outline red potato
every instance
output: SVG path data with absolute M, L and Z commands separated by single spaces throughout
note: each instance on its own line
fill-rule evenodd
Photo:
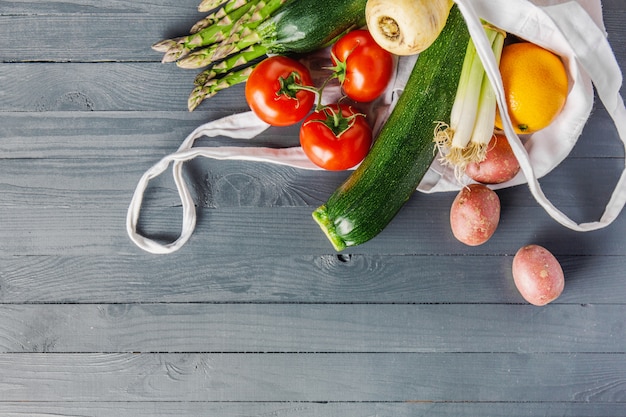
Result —
M 510 180 L 519 172 L 520 166 L 505 135 L 501 134 L 495 134 L 492 138 L 488 146 L 485 159 L 479 163 L 470 163 L 465 170 L 466 175 L 478 182 L 486 184 L 499 184 Z
M 453 202 L 450 212 L 450 222 L 452 231 L 455 237 L 461 242 L 470 246 L 475 246 L 480 245 L 489 240 L 494 233 L 498 225 L 500 217 L 500 200 L 496 193 L 483 184 L 472 184 L 463 188 L 458 194 Z
M 538 245 L 526 245 L 519 249 L 513 260 L 512 271 L 515 284 L 522 297 L 531 304 L 538 306 L 542 306 L 547 304 L 559 297 L 564 288 L 564 273 L 557 259 L 546 249 Z

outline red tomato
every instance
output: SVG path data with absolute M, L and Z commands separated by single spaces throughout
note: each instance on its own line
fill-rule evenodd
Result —
M 315 101 L 316 96 L 314 92 L 299 87 L 304 86 L 312 87 L 313 83 L 309 70 L 298 61 L 282 56 L 272 56 L 260 62 L 250 75 L 246 83 L 245 94 L 248 105 L 258 117 L 267 123 L 276 126 L 286 126 L 294 124 L 301 120 L 310 112 Z
M 391 79 L 394 68 L 394 60 L 393 55 L 379 46 L 374 40 L 368 30 L 362 29 L 349 32 L 337 41 L 331 48 L 331 55 L 336 73 L 346 95 L 353 100 L 361 102 L 368 102 L 374 100 L 384 92 Z
M 310 114 L 303 123 L 300 130 L 300 143 L 305 153 L 313 163 L 327 170 L 343 170 L 351 168 L 360 163 L 368 153 L 372 142 L 372 131 L 363 114 L 358 113 L 353 107 L 343 104 L 327 106 Z

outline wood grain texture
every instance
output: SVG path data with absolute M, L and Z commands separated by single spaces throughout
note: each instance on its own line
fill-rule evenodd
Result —
M 487 243 L 479 247 L 466 247 L 453 238 L 447 222 L 448 210 L 442 211 L 443 203 L 432 206 L 433 197 L 409 202 L 391 224 L 376 238 L 344 253 L 392 255 L 514 255 L 519 247 L 532 242 L 550 247 L 557 256 L 567 255 L 626 256 L 626 248 L 612 230 L 624 231 L 626 227 L 624 215 L 617 219 L 610 230 L 604 229 L 583 234 L 565 229 L 553 221 L 542 209 L 534 207 L 512 209 L 507 218 L 502 220 L 497 232 Z M 141 254 L 140 250 L 131 244 L 124 229 L 127 203 L 119 206 L 94 209 L 71 205 L 67 207 L 36 207 L 0 208 L 0 215 L 5 223 L 0 232 L 0 249 L 5 253 L 25 255 L 118 255 Z M 221 209 L 204 209 L 199 212 L 200 220 L 188 244 L 181 249 L 182 254 L 200 250 L 219 255 L 246 254 L 279 256 L 287 251 L 291 255 L 329 254 L 334 252 L 321 230 L 310 218 L 312 209 L 305 207 L 244 207 Z M 171 242 L 180 234 L 181 208 L 145 208 L 145 220 L 140 219 L 139 230 L 149 237 L 164 242 Z M 414 212 L 436 212 L 430 218 L 414 219 Z
M 166 155 L 175 151 L 189 134 L 200 125 L 242 110 L 241 103 L 233 104 L 231 96 L 221 109 L 211 109 L 193 112 L 183 111 L 86 111 L 0 112 L 0 131 L 3 135 L 3 140 L 0 144 L 0 159 L 75 159 L 78 155 L 82 159 L 90 159 L 92 164 L 97 164 L 99 159 L 116 159 L 121 160 L 143 158 L 143 164 L 147 167 Z M 198 138 L 196 146 L 262 146 L 279 147 L 294 146 L 298 144 L 297 128 L 288 127 L 284 128 L 269 128 L 261 136 L 249 141 L 218 137 L 214 138 Z M 610 152 L 599 157 L 614 154 Z
M 286 353 L 349 352 L 416 352 L 463 353 L 474 352 L 561 353 L 566 345 L 569 353 L 626 353 L 626 331 L 623 320 L 626 315 L 626 305 L 553 305 L 542 310 L 526 305 L 443 304 L 405 305 L 338 304 L 329 308 L 328 304 L 248 304 L 222 305 L 177 303 L 157 304 L 136 304 L 80 305 L 7 305 L 0 307 L 0 353 L 33 352 L 52 353 L 75 352 L 231 352 L 238 353 L 281 352 Z
M 616 417 L 626 415 L 626 285 L 626 214 L 607 229 L 588 233 L 570 232 L 549 218 L 524 185 L 498 191 L 503 207 L 500 227 L 488 244 L 471 248 L 456 242 L 449 229 L 448 215 L 453 193 L 414 196 L 389 227 L 371 243 L 336 254 L 310 215 L 348 174 L 316 172 L 246 162 L 194 160 L 183 168 L 197 205 L 198 225 L 193 237 L 179 252 L 165 256 L 150 255 L 135 247 L 126 236 L 124 221 L 133 190 L 144 171 L 177 148 L 189 133 L 205 122 L 247 110 L 241 84 L 219 94 L 190 114 L 185 105 L 197 71 L 162 64 L 151 43 L 185 33 L 202 15 L 195 10 L 199 0 L 51 0 L 43 2 L 0 0 L 0 417 L 77 416 L 101 417 L 384 416 L 589 416 Z M 569 157 L 541 181 L 548 198 L 578 222 L 598 218 L 624 164 L 624 148 L 604 108 L 596 98 L 592 115 Z M 563 294 L 552 304 L 541 309 L 524 303 L 512 282 L 512 254 L 525 243 L 540 243 L 554 252 L 564 268 L 566 284 Z M 177 237 L 183 212 L 168 171 L 150 184 L 140 222 L 141 231 L 164 242 Z M 603 0 L 606 29 L 620 66 L 626 68 L 626 11 L 623 0 Z M 201 139 L 198 146 L 296 146 L 298 127 L 269 129 L 250 143 L 226 138 Z
M 595 354 L 557 353 L 553 354 L 481 353 L 322 353 L 302 354 L 272 353 L 248 354 L 156 354 L 152 353 L 82 354 L 33 354 L 0 354 L 0 366 L 3 370 L 3 382 L 0 392 L 4 401 L 258 401 L 402 402 L 439 401 L 530 401 L 616 403 L 626 403 L 625 375 L 626 365 L 623 354 Z
M 151 255 L 13 256 L 0 258 L 0 301 L 8 304 L 101 303 L 182 302 L 203 303 L 346 303 L 462 303 L 509 304 L 522 302 L 512 282 L 511 269 L 512 256 L 475 255 L 443 256 L 337 254 L 271 256 L 248 254 L 217 255 L 192 251 L 161 257 Z M 559 258 L 567 278 L 566 288 L 556 304 L 626 304 L 626 289 L 623 284 L 626 261 L 623 257 L 607 256 L 564 256 Z
M 19 111 L 46 112 L 61 111 L 80 112 L 103 111 L 187 111 L 187 100 L 193 86 L 194 79 L 199 71 L 183 70 L 158 63 L 116 62 L 88 63 L 58 63 L 52 64 L 38 63 L 28 63 L 0 64 L 0 79 L 2 83 L 0 111 Z M 248 109 L 243 101 L 233 101 L 233 94 L 243 94 L 243 85 L 235 85 L 230 91 L 215 95 L 211 102 L 215 109 L 222 109 L 240 112 Z M 199 114 L 209 107 L 207 102 L 196 110 Z M 50 79 L 56 80 L 51 84 Z
M 129 415 L 139 417 L 201 417 L 218 415 L 224 417 L 261 417 L 269 415 L 280 417 L 356 417 L 369 416 L 406 417 L 426 415 L 436 417 L 452 416 L 461 417 L 485 416 L 496 417 L 535 417 L 541 415 L 583 415 L 589 417 L 612 417 L 621 415 L 624 405 L 613 403 L 557 402 L 490 402 L 484 403 L 421 401 L 401 402 L 305 402 L 299 401 L 277 402 L 187 402 L 148 401 L 139 403 L 135 402 L 118 402 L 114 403 L 102 402 L 47 402 L 25 403 L 14 402 L 0 403 L 0 415 L 38 417 L 73 417 L 77 416 L 114 417 Z
M 151 49 L 151 45 L 163 39 L 186 35 L 195 22 L 205 16 L 186 7 L 176 8 L 177 3 L 172 3 L 166 7 L 152 7 L 148 4 L 129 2 L 117 7 L 109 7 L 99 2 L 95 5 L 87 5 L 77 0 L 73 5 L 67 2 L 59 3 L 56 11 L 45 13 L 32 3 L 28 12 L 0 13 L 0 34 L 3 38 L 4 45 L 1 62 L 114 62 L 118 61 L 141 62 L 148 61 L 159 62 L 162 56 Z
M 165 0 L 136 1 L 132 0 L 112 0 L 105 3 L 97 0 L 50 0 L 43 3 L 34 3 L 29 0 L 22 0 L 8 1 L 2 0 L 0 4 L 0 15 L 38 15 L 46 17 L 56 15 L 86 15 L 104 13 L 121 15 L 126 14 L 161 16 L 165 17 L 188 16 L 196 12 L 198 3 L 191 1 L 180 1 L 175 3 Z

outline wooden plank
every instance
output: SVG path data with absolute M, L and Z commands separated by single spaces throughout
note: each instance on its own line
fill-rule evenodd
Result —
M 449 195 L 412 199 L 389 225 L 375 239 L 343 253 L 370 254 L 421 255 L 436 254 L 459 255 L 513 255 L 522 245 L 536 243 L 551 248 L 555 255 L 602 255 L 625 256 L 626 252 L 621 237 L 626 229 L 626 215 L 621 215 L 610 228 L 584 233 L 572 231 L 557 224 L 539 207 L 509 208 L 493 237 L 486 243 L 478 247 L 468 247 L 455 240 L 451 233 L 447 219 Z M 129 241 L 125 230 L 126 202 L 122 201 L 117 207 L 107 206 L 102 208 L 71 206 L 65 208 L 53 207 L 0 207 L 0 216 L 6 224 L 0 230 L 0 250 L 6 254 L 27 255 L 86 255 L 137 254 L 142 252 Z M 201 209 L 195 232 L 181 252 L 188 253 L 202 248 L 216 255 L 250 254 L 263 255 L 281 255 L 287 253 L 294 255 L 335 253 L 325 236 L 311 218 L 311 207 L 243 207 L 241 208 Z M 172 241 L 180 234 L 181 208 L 148 208 L 144 209 L 138 228 L 146 235 L 164 242 Z M 415 213 L 429 213 L 428 218 Z
M 333 354 L 278 354 L 274 353 L 250 355 L 232 354 L 0 354 L 0 367 L 3 371 L 0 396 L 5 401 L 123 401 L 315 401 L 344 402 L 348 401 L 391 402 L 454 401 L 489 402 L 498 401 L 626 403 L 626 361 L 623 354 L 418 353 L 372 354 L 337 353 Z
M 30 303 L 161 303 L 173 302 L 214 303 L 425 303 L 522 303 L 521 299 L 512 282 L 510 256 L 402 256 L 354 254 L 350 255 L 320 254 L 295 255 L 288 253 L 275 256 L 236 253 L 227 255 L 203 253 L 199 245 L 182 252 L 164 256 L 143 255 L 119 256 L 86 255 L 76 256 L 0 256 L 0 302 L 9 304 Z M 622 256 L 559 256 L 566 278 L 565 290 L 556 303 L 579 304 L 626 304 L 626 288 L 623 284 L 626 258 Z
M 271 257 L 254 255 L 205 255 L 200 259 L 193 253 L 179 254 L 164 256 L 87 256 L 83 257 L 19 256 L 2 258 L 2 301 L 10 303 L 25 302 L 125 302 L 149 301 L 236 302 L 307 302 L 457 302 L 516 303 L 520 299 L 510 281 L 510 256 L 501 259 L 491 256 L 429 256 L 307 255 L 303 256 L 285 255 Z M 621 257 L 590 257 L 565 257 L 560 259 L 568 279 L 566 289 L 559 301 L 573 303 L 623 303 L 626 299 L 622 277 L 625 259 Z
M 206 122 L 231 114 L 249 110 L 242 100 L 243 92 L 242 86 L 236 86 L 213 97 L 203 106 L 191 113 L 186 110 L 186 101 L 192 81 L 191 73 L 172 70 L 160 64 L 127 64 L 109 63 L 102 65 L 73 63 L 44 66 L 40 64 L 0 64 L 0 78 L 7 87 L 0 90 L 0 131 L 3 137 L 0 147 L 0 157 L 74 157 L 77 150 L 85 156 L 94 156 L 94 151 L 106 156 L 115 151 L 119 156 L 140 154 L 157 159 L 175 150 L 192 130 Z M 594 112 L 569 158 L 623 157 L 624 150 L 612 122 L 601 105 L 596 102 Z M 271 128 L 253 142 L 259 146 L 294 146 L 298 144 L 297 128 Z M 245 144 L 240 141 L 224 140 L 218 144 Z M 56 81 L 52 85 L 46 81 L 52 75 Z
M 154 401 L 132 402 L 0 402 L 0 415 L 11 417 L 23 416 L 36 417 L 72 417 L 76 416 L 119 417 L 131 416 L 136 417 L 200 417 L 211 416 L 232 417 L 251 416 L 260 417 L 270 415 L 280 417 L 347 417 L 380 416 L 409 417 L 425 415 L 436 417 L 450 416 L 461 417 L 487 416 L 494 417 L 535 417 L 541 415 L 557 415 L 597 417 L 612 417 L 622 415 L 624 403 L 547 402 L 500 402 L 478 403 L 460 402 L 312 402 L 293 401 L 285 402 L 180 402 Z
M 45 158 L 3 160 L 3 177 L 0 183 L 0 205 L 19 207 L 55 206 L 60 207 L 76 206 L 80 207 L 93 206 L 97 209 L 109 206 L 119 209 L 130 202 L 138 182 L 152 163 L 134 156 L 123 155 L 118 158 L 102 154 L 102 158 L 80 157 L 69 159 Z M 318 207 L 349 174 L 341 172 L 322 172 L 283 167 L 278 165 L 237 161 L 204 160 L 188 162 L 183 171 L 189 187 L 194 194 L 198 205 L 206 208 L 249 207 Z M 179 207 L 181 202 L 169 168 L 161 176 L 151 181 L 145 195 L 146 207 Z
M 603 0 L 602 3 L 604 24 L 608 33 L 607 37 L 610 43 L 614 53 L 622 69 L 625 69 L 626 55 L 626 45 L 623 40 L 626 39 L 626 28 L 623 23 L 626 16 L 626 10 L 623 3 L 619 0 Z M 622 85 L 621 91 L 622 95 L 626 95 L 626 85 Z
M 99 147 L 85 150 L 86 157 L 64 158 L 26 158 L 8 159 L 3 161 L 3 178 L 0 182 L 0 206 L 50 207 L 123 205 L 130 201 L 136 186 L 145 171 L 161 159 L 151 161 L 139 156 L 128 145 L 115 152 L 110 146 L 98 159 Z M 278 165 L 240 161 L 223 161 L 201 158 L 185 164 L 186 181 L 195 195 L 197 206 L 209 208 L 246 207 L 319 207 L 349 174 L 345 172 L 324 172 L 282 167 Z M 573 158 L 565 161 L 551 173 L 541 180 L 546 194 L 554 204 L 579 221 L 599 218 L 617 180 L 617 173 L 625 163 L 619 158 L 598 159 L 594 158 L 584 159 Z M 178 207 L 180 200 L 169 168 L 159 177 L 152 180 L 146 193 L 146 207 Z M 502 222 L 522 214 L 517 211 L 539 208 L 525 184 L 508 189 L 498 190 L 502 206 Z M 454 193 L 427 195 L 416 193 L 412 199 L 424 204 L 438 206 L 437 211 L 448 210 Z M 580 175 L 591 172 L 595 175 Z
M 582 133 L 568 157 L 571 158 L 585 158 L 597 156 L 614 157 L 623 157 L 624 153 L 624 146 L 620 139 L 613 121 L 602 104 L 596 96 L 594 96 L 594 102 L 591 114 L 584 127 Z
M 130 0 L 112 0 L 105 2 L 94 0 L 49 0 L 45 2 L 34 4 L 28 0 L 16 0 L 12 1 L 0 1 L 0 16 L 14 16 L 25 15 L 40 16 L 71 15 L 116 14 L 166 16 L 192 15 L 197 12 L 197 6 L 200 0 L 181 0 L 174 2 L 167 0 L 136 1 Z
M 569 353 L 626 353 L 626 330 L 622 319 L 626 316 L 626 305 L 553 305 L 540 309 L 527 305 L 491 305 L 481 304 L 459 305 L 434 304 L 420 305 L 351 304 L 345 305 L 313 304 L 155 304 L 142 304 L 56 305 L 45 304 L 0 306 L 0 353 L 36 352 L 49 353 L 78 352 L 223 352 L 244 353 L 267 352 L 346 352 L 408 352 L 467 353 L 474 352 L 559 353 L 565 349 Z
M 142 13 L 127 13 L 133 9 L 122 12 L 70 13 L 45 15 L 45 23 L 42 24 L 42 17 L 32 14 L 0 16 L 0 37 L 2 41 L 2 62 L 101 62 L 122 61 L 139 62 L 143 61 L 160 62 L 162 54 L 151 49 L 152 44 L 167 38 L 187 35 L 192 25 L 205 15 L 191 12 L 184 15 L 165 16 Z
M 96 165 L 99 160 L 108 158 L 123 159 L 137 159 L 132 165 L 142 164 L 141 169 L 146 169 L 166 155 L 175 152 L 189 134 L 205 123 L 245 110 L 240 102 L 232 103 L 233 97 L 224 98 L 221 109 L 210 109 L 192 112 L 184 111 L 140 111 L 120 112 L 116 111 L 90 112 L 56 111 L 36 112 L 0 112 L 0 159 L 6 160 L 17 159 L 24 165 L 24 159 L 64 159 L 97 160 L 89 162 Z M 254 146 L 285 147 L 298 145 L 298 126 L 292 127 L 270 127 L 260 136 L 249 141 L 218 137 L 214 138 L 198 138 L 195 146 Z M 615 155 L 619 149 L 597 156 L 601 157 Z
M 64 111 L 75 112 L 88 111 L 169 111 L 180 112 L 187 111 L 187 99 L 194 86 L 193 81 L 199 70 L 184 70 L 177 67 L 156 62 L 133 62 L 71 63 L 16 63 L 0 65 L 0 77 L 3 87 L 0 91 L 0 111 L 37 112 Z M 239 84 L 211 98 L 211 106 L 205 103 L 195 110 L 199 113 L 208 108 L 237 111 L 249 110 L 243 99 L 243 85 Z

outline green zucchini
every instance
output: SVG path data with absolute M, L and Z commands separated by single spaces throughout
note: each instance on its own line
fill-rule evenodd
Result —
M 313 212 L 313 217 L 325 233 L 337 251 L 364 243 L 379 234 L 389 223 L 414 192 L 434 159 L 433 134 L 437 122 L 448 121 L 455 98 L 465 54 L 470 37 L 464 19 L 455 5 L 451 10 L 445 27 L 434 43 L 420 54 L 403 92 L 365 160 L 329 198 L 327 202 Z
M 276 54 L 297 53 L 304 53 L 313 51 L 328 45 L 345 32 L 365 25 L 365 9 L 367 0 L 331 0 L 320 3 L 320 0 L 291 0 L 283 6 L 269 19 L 261 24 L 257 30 L 263 44 L 267 49 L 268 53 Z

